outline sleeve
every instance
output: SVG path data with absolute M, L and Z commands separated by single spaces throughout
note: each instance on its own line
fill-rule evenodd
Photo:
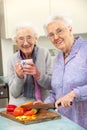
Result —
M 14 59 L 9 59 L 7 65 L 7 70 L 8 82 L 9 88 L 9 92 L 12 96 L 16 98 L 20 95 L 21 95 L 21 94 L 23 90 L 23 85 L 26 77 L 23 79 L 18 78 L 18 77 L 15 72 L 14 69 L 14 64 L 16 63 L 13 63 Z
M 81 100 L 79 101 L 87 100 L 87 85 L 83 85 L 85 86 L 78 86 L 78 87 L 74 89 L 75 95 L 76 100 Z
M 51 56 L 48 50 L 47 51 L 43 51 L 42 57 L 41 54 L 39 59 L 40 63 L 38 65 L 38 69 L 40 70 L 41 74 L 41 76 L 39 80 L 37 81 L 40 85 L 42 87 L 50 89 L 51 85 L 51 81 L 52 69 L 52 64 L 51 59 L 52 61 Z M 44 57 L 43 58 L 43 56 L 44 56 Z M 43 59 L 43 60 L 42 61 L 42 59 Z
M 55 94 L 52 89 L 51 91 L 50 89 L 50 92 L 46 99 L 45 98 L 44 102 L 49 103 L 55 103 L 56 99 L 55 98 Z

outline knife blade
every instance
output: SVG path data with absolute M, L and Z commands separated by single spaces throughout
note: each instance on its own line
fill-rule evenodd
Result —
M 55 103 L 41 103 L 37 102 L 39 103 L 28 104 L 24 104 L 19 107 L 27 108 L 31 108 L 30 109 L 34 108 L 41 109 L 57 109 L 55 107 Z M 59 108 L 61 105 L 61 101 L 58 105 Z M 72 105 L 72 102 L 70 102 L 70 105 Z
M 32 103 L 34 104 L 25 104 L 21 105 L 21 107 L 26 108 L 31 108 L 32 110 L 32 108 L 45 109 L 51 109 L 49 108 L 54 109 L 55 109 L 55 104 L 53 103 L 34 103 L 36 104 Z M 61 106 L 61 103 L 59 103 L 58 106 Z

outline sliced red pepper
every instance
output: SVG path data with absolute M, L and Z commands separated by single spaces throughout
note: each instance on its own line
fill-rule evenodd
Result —
M 9 114 L 13 113 L 14 110 L 17 106 L 13 104 L 8 104 L 6 107 L 6 113 Z

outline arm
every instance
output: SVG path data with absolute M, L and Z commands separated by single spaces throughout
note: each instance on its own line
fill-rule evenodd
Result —
M 14 67 L 16 62 L 15 61 L 13 57 L 12 59 L 8 61 L 8 68 L 7 66 L 8 70 L 7 68 L 8 72 L 7 71 L 8 75 L 9 87 L 9 90 L 12 96 L 14 96 L 16 99 L 20 94 L 21 96 L 21 94 L 23 90 L 23 85 L 26 77 L 22 78 L 18 77 L 18 76 L 15 71 L 15 67 Z
M 37 79 L 37 81 L 40 85 L 41 86 L 45 88 L 50 88 L 51 84 L 51 77 L 52 69 L 51 56 L 49 52 L 49 51 L 40 50 L 38 54 L 36 65 L 40 73 L 39 79 Z
M 62 107 L 69 107 L 71 105 L 71 101 L 73 103 L 74 100 L 78 102 L 81 101 L 87 100 L 87 85 L 83 86 L 80 86 L 74 89 L 70 92 L 64 96 L 58 99 L 55 104 L 55 107 L 58 108 L 58 104 L 61 102 Z
M 23 72 L 28 75 L 32 75 L 37 81 L 40 86 L 46 88 L 50 88 L 51 84 L 51 59 L 50 55 L 48 51 L 43 51 L 43 49 L 41 53 L 39 52 L 38 51 L 38 56 L 36 62 L 36 63 L 31 62 L 27 62 L 27 65 L 25 66 L 23 66 Z
M 76 92 L 72 91 L 70 92 L 62 97 L 61 97 L 55 102 L 55 106 L 58 110 L 58 104 L 62 103 L 61 104 L 61 106 L 65 108 L 66 107 L 70 107 L 71 103 L 72 104 L 75 97 L 75 93 Z

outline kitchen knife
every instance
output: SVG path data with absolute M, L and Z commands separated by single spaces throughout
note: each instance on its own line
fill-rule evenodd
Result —
M 49 108 L 53 109 L 57 109 L 55 108 L 55 104 L 53 103 L 36 103 L 30 104 L 26 103 L 28 104 L 24 104 L 19 107 L 27 108 L 31 108 L 32 110 L 32 108 L 45 109 L 51 109 Z M 61 106 L 61 101 L 58 105 L 58 107 Z M 70 102 L 70 105 L 72 105 L 72 102 Z
M 26 108 L 32 108 L 45 109 L 51 109 L 49 108 L 55 109 L 55 104 L 53 103 L 34 103 L 36 104 L 32 103 L 34 104 L 25 104 L 21 105 L 21 107 Z M 59 103 L 58 106 L 61 106 L 61 103 Z

